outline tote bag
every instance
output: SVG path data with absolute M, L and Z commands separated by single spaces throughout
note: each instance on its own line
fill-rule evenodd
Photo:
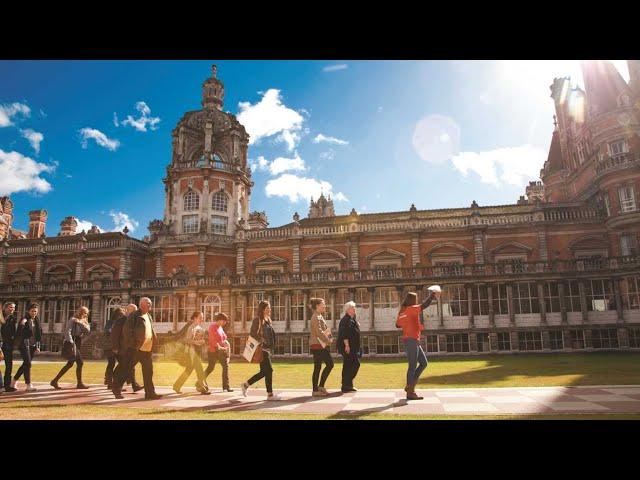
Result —
M 262 349 L 259 342 L 251 336 L 249 336 L 246 343 L 245 348 L 243 352 L 243 356 L 248 362 L 253 363 L 260 363 L 262 360 Z

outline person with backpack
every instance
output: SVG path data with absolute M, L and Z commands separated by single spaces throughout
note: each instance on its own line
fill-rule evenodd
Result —
M 403 341 L 405 345 L 405 351 L 408 362 L 405 391 L 407 400 L 419 400 L 423 398 L 416 394 L 415 388 L 420 376 L 426 367 L 428 363 L 426 355 L 420 343 L 421 331 L 424 329 L 422 311 L 431 304 L 433 300 L 438 298 L 440 294 L 438 291 L 430 290 L 430 294 L 422 303 L 418 303 L 418 298 L 416 292 L 410 292 L 406 295 L 399 312 L 396 323 L 396 328 L 402 328 Z

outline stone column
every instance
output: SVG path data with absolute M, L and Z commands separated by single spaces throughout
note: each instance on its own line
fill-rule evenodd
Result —
M 475 327 L 474 323 L 473 302 L 472 298 L 473 292 L 472 285 L 468 284 L 466 287 L 467 296 L 468 312 L 469 328 L 473 328 Z
M 511 330 L 510 332 L 511 346 L 511 350 L 514 351 L 519 351 L 519 345 L 518 332 L 514 330 Z
M 35 278 L 34 279 L 35 283 L 42 283 L 45 266 L 46 261 L 45 254 L 41 253 L 37 255 L 36 260 Z
M 478 351 L 477 344 L 477 334 L 473 332 L 468 333 L 469 343 L 469 351 L 472 352 L 476 352 Z
M 99 293 L 94 291 L 92 298 L 91 314 L 92 316 L 92 327 L 93 331 L 98 332 L 102 332 L 104 328 L 103 321 L 103 305 L 102 299 Z
M 551 349 L 550 340 L 550 334 L 549 330 L 544 329 L 541 333 L 542 339 L 542 346 L 543 350 L 549 350 Z
M 304 331 L 308 331 L 309 329 L 309 306 L 308 308 L 309 302 L 309 290 L 305 289 L 306 290 L 303 290 L 304 316 Z
M 437 309 L 438 315 L 439 325 L 441 328 L 444 327 L 443 313 L 442 302 L 442 296 L 441 296 L 437 304 Z
M 329 292 L 331 305 L 332 327 L 333 330 L 335 331 L 337 325 L 336 312 L 336 307 L 335 303 L 336 299 L 336 289 L 330 289 Z
M 7 274 L 8 260 L 8 256 L 4 253 L 0 255 L 0 284 L 2 284 L 6 282 Z
M 357 236 L 351 238 L 350 241 L 351 242 L 350 246 L 351 266 L 352 270 L 359 270 L 359 239 Z
M 483 232 L 479 230 L 473 232 L 474 249 L 475 259 L 475 264 L 485 264 L 484 253 L 484 245 Z
M 578 282 L 579 289 L 580 301 L 582 316 L 583 323 L 588 323 L 588 312 L 586 294 L 586 290 L 585 285 L 583 279 Z
M 566 300 L 565 293 L 565 285 L 564 281 L 558 281 L 558 288 L 559 302 L 561 314 L 561 322 L 564 326 L 568 324 L 568 320 Z
M 204 276 L 205 274 L 206 251 L 206 247 L 199 247 L 198 250 L 198 268 L 197 275 L 200 276 Z
M 292 291 L 288 290 L 284 292 L 285 298 L 285 330 L 286 332 L 290 332 L 291 328 L 290 321 L 291 323 L 291 311 Z
M 163 252 L 159 250 L 158 249 L 155 253 L 155 270 L 156 278 L 164 278 L 165 274 L 164 270 L 164 266 L 163 262 L 164 258 Z
M 543 228 L 537 231 L 538 246 L 540 258 L 541 261 L 546 262 L 548 261 L 548 253 L 546 237 L 546 232 Z
M 622 301 L 620 284 L 621 280 L 620 278 L 612 278 L 611 281 L 612 283 L 617 313 L 617 322 L 622 325 L 624 322 L 623 305 Z
M 299 240 L 294 242 L 293 246 L 292 267 L 292 272 L 295 273 L 300 273 L 300 242 Z
M 244 243 L 237 243 L 236 260 L 236 273 L 241 276 L 245 276 L 245 247 Z
M 420 263 L 419 244 L 419 234 L 414 234 L 411 238 L 411 254 L 412 266 L 414 267 Z
M 629 342 L 629 334 L 628 329 L 623 327 L 619 327 L 617 330 L 618 341 L 620 350 L 621 349 L 627 349 L 630 347 Z
M 487 286 L 486 284 L 487 291 L 488 307 L 489 321 L 490 327 L 495 328 L 495 314 L 493 305 L 492 290 L 491 286 L 489 283 Z M 497 335 L 496 337 L 496 346 L 497 344 Z
M 515 327 L 515 312 L 513 302 L 513 285 L 509 283 L 509 284 L 506 285 L 507 297 L 509 316 L 510 324 Z
M 247 332 L 248 330 L 247 322 L 247 318 L 249 310 L 249 293 L 244 291 L 243 296 L 244 304 L 243 308 L 242 319 L 242 332 Z M 251 321 L 253 320 L 252 318 Z
M 84 277 L 85 264 L 86 254 L 85 252 L 79 252 L 76 258 L 75 275 L 74 277 L 75 281 L 83 281 Z
M 489 337 L 490 351 L 495 352 L 493 351 L 498 351 L 498 336 L 496 332 L 489 332 Z
M 370 311 L 370 329 L 371 331 L 375 331 L 375 287 L 370 287 L 367 289 L 369 293 Z
M 546 305 L 544 299 L 545 292 L 544 291 L 544 284 L 541 282 L 537 282 L 537 288 L 539 304 L 540 316 L 542 326 L 547 324 L 546 313 Z

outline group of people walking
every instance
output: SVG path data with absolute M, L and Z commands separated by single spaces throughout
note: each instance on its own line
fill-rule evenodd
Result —
M 154 330 L 150 299 L 143 296 L 138 305 L 132 304 L 115 309 L 105 327 L 107 365 L 103 381 L 116 398 L 123 398 L 124 384 L 129 382 L 134 393 L 144 389 L 146 399 L 160 399 L 154 388 L 152 352 L 158 340 Z M 192 372 L 196 372 L 196 390 L 205 395 L 212 394 L 206 380 L 218 364 L 222 365 L 222 391 L 233 392 L 229 382 L 229 368 L 231 349 L 225 329 L 229 321 L 228 315 L 221 312 L 216 315 L 212 324 L 206 330 L 202 311 L 193 312 L 187 325 L 169 340 L 183 344 L 182 364 L 186 367 L 173 385 L 173 391 L 179 393 Z M 4 357 L 6 367 L 4 377 L 0 376 L 0 388 L 8 392 L 16 391 L 15 382 L 24 374 L 27 392 L 36 390 L 31 383 L 31 359 L 39 352 L 42 335 L 37 304 L 29 305 L 25 317 L 18 322 L 15 303 L 7 302 L 2 307 L 0 322 L 2 341 L 0 352 Z M 439 291 L 430 291 L 429 296 L 420 303 L 416 293 L 407 293 L 398 314 L 396 327 L 401 328 L 408 364 L 405 389 L 408 400 L 422 399 L 415 392 L 416 385 L 428 362 L 420 341 L 424 325 L 423 312 L 439 295 Z M 310 322 L 309 345 L 315 363 L 311 377 L 312 397 L 322 397 L 329 395 L 325 385 L 335 365 L 330 352 L 334 337 L 323 316 L 326 310 L 324 298 L 311 298 L 309 307 L 313 311 Z M 252 322 L 250 334 L 261 348 L 259 371 L 240 386 L 245 397 L 249 388 L 264 378 L 268 400 L 279 400 L 273 389 L 273 374 L 272 357 L 276 342 L 276 333 L 271 320 L 271 304 L 263 299 L 258 305 L 256 317 Z M 351 300 L 344 305 L 344 314 L 339 323 L 336 348 L 343 359 L 341 389 L 342 393 L 355 392 L 354 380 L 358 373 L 362 354 L 359 323 L 356 318 L 356 303 Z M 82 305 L 64 327 L 64 340 L 74 347 L 66 363 L 50 383 L 54 389 L 61 389 L 58 382 L 76 364 L 76 389 L 88 389 L 82 380 L 83 361 L 81 353 L 82 341 L 90 334 L 89 309 Z M 23 363 L 12 378 L 13 350 L 18 348 Z M 143 385 L 138 384 L 135 377 L 135 366 L 141 364 Z M 207 368 L 203 369 L 200 352 L 207 343 Z

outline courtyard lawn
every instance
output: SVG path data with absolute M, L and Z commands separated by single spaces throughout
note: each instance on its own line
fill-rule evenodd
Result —
M 514 387 L 568 386 L 583 385 L 640 385 L 640 352 L 593 352 L 595 353 L 491 355 L 472 357 L 447 357 L 431 358 L 418 388 Z M 369 389 L 399 389 L 405 386 L 406 363 L 401 359 L 370 359 L 364 358 L 355 383 L 356 388 Z M 310 388 L 313 365 L 310 360 L 285 360 L 275 359 L 274 364 L 274 388 Z M 159 361 L 154 363 L 154 381 L 156 385 L 171 386 L 182 370 L 177 363 Z M 232 387 L 238 388 L 241 383 L 259 370 L 258 365 L 246 363 L 243 359 L 235 359 L 230 366 L 230 379 Z M 32 365 L 32 380 L 38 382 L 49 382 L 65 362 L 40 360 Z M 84 361 L 83 377 L 84 383 L 103 383 L 106 361 Z M 342 367 L 340 359 L 336 359 L 336 363 L 327 383 L 329 389 L 339 389 Z M 211 388 L 221 388 L 221 369 L 218 364 L 207 380 Z M 63 383 L 75 383 L 75 369 L 71 369 L 62 379 Z M 184 386 L 193 386 L 195 381 L 194 372 Z M 138 364 L 136 377 L 141 381 L 142 375 Z M 14 361 L 14 372 L 21 363 Z M 256 386 L 264 389 L 264 383 L 260 382 Z
M 239 412 L 193 411 L 180 411 L 164 409 L 136 408 L 90 405 L 62 405 L 51 403 L 21 401 L 14 404 L 5 404 L 0 406 L 0 420 L 44 420 L 203 420 L 321 420 L 325 419 L 338 420 L 356 419 L 361 420 L 511 420 L 516 419 L 557 420 L 640 420 L 640 415 L 634 414 L 568 414 L 546 415 L 489 415 L 465 416 L 447 415 L 435 416 L 413 415 L 401 415 L 370 413 L 354 415 L 343 414 L 339 415 L 300 414 Z

